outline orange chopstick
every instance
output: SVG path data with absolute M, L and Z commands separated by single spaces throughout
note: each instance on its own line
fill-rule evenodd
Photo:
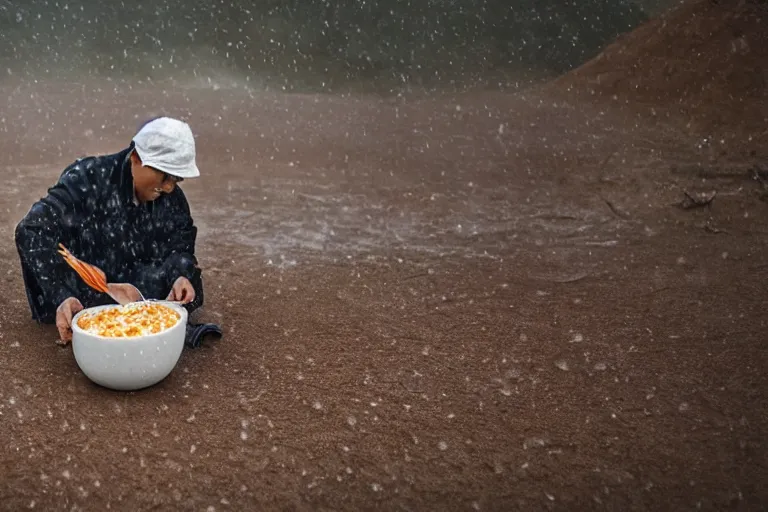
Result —
M 69 250 L 60 243 L 59 245 L 60 249 L 58 252 L 62 255 L 65 261 L 74 269 L 87 285 L 103 293 L 109 293 L 106 281 L 106 277 L 101 270 L 76 258 Z

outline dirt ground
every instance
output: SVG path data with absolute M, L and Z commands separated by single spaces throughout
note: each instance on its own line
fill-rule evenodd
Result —
M 291 95 L 233 89 L 188 89 L 94 83 L 5 86 L 9 107 L 0 116 L 2 258 L 0 422 L 5 441 L 0 460 L 0 509 L 65 510 L 761 510 L 767 506 L 765 283 L 768 278 L 765 186 L 761 180 L 767 133 L 729 126 L 736 152 L 685 128 L 679 109 L 658 107 L 656 122 L 609 101 L 585 101 L 547 87 L 514 94 L 484 92 L 391 98 Z M 184 184 L 199 230 L 198 248 L 206 284 L 206 305 L 200 318 L 222 323 L 225 338 L 186 352 L 167 380 L 139 393 L 119 393 L 96 387 L 79 370 L 70 349 L 55 345 L 56 329 L 31 322 L 12 238 L 15 224 L 75 156 L 122 149 L 143 117 L 163 112 L 188 118 L 197 133 L 201 179 Z M 707 206 L 684 208 L 688 195 L 718 193 Z

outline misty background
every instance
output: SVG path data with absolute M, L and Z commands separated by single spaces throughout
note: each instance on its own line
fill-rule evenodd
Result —
M 250 1 L 196 0 L 134 1 L 0 0 L 0 81 L 38 79 L 82 82 L 92 76 L 124 80 L 171 80 L 194 84 L 243 84 L 293 91 L 331 91 L 359 87 L 385 92 L 410 87 L 512 86 L 522 81 L 561 74 L 595 56 L 606 44 L 677 2 L 670 0 L 375 0 L 274 0 Z

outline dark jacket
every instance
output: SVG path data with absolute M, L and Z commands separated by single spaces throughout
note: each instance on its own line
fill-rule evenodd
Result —
M 54 323 L 58 305 L 68 297 L 77 297 L 86 308 L 114 302 L 110 297 L 87 286 L 56 251 L 60 242 L 77 257 L 102 269 L 111 283 L 127 282 L 136 286 L 146 298 L 166 299 L 176 278 L 183 276 L 189 278 L 196 290 L 196 300 L 186 307 L 190 312 L 203 304 L 203 289 L 201 277 L 194 254 L 197 230 L 193 223 L 186 197 L 178 186 L 169 194 L 164 194 L 155 201 L 137 205 L 134 201 L 133 182 L 129 157 L 132 146 L 116 154 L 79 159 L 65 169 L 46 197 L 35 203 L 16 228 L 15 239 L 20 258 L 26 290 L 33 318 L 44 323 Z

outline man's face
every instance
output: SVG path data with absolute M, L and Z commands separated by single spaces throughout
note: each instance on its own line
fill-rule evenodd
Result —
M 178 182 L 182 181 L 182 179 L 167 174 L 151 167 L 143 165 L 137 153 L 134 151 L 131 155 L 131 169 L 133 177 L 135 195 L 139 202 L 143 203 L 153 201 L 159 198 L 162 193 L 168 194 L 171 193 Z

